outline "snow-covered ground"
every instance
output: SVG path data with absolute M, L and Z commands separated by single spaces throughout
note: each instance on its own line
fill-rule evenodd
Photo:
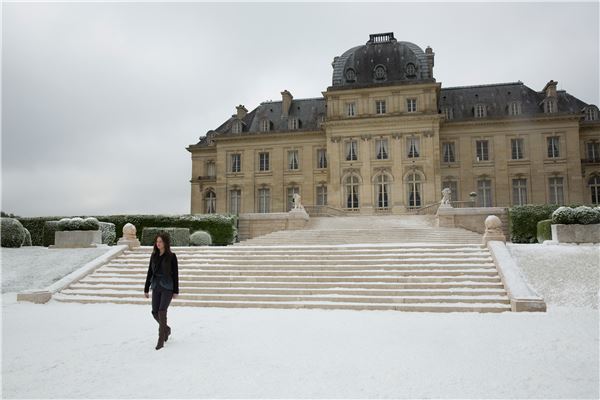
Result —
M 381 311 L 233 309 L 170 307 L 168 319 L 174 332 L 162 350 L 154 350 L 158 325 L 152 318 L 149 305 L 69 304 L 51 300 L 48 304 L 14 303 L 15 293 L 3 294 L 3 354 L 2 359 L 3 397 L 86 398 L 160 398 L 231 398 L 423 398 L 599 398 L 598 279 L 597 265 L 589 267 L 594 255 L 582 246 L 571 249 L 569 258 L 559 253 L 545 257 L 549 246 L 533 245 L 511 249 L 533 286 L 543 295 L 548 295 L 549 311 L 545 313 L 506 313 L 496 314 L 454 313 L 446 314 Z M 540 270 L 550 259 L 561 259 L 560 266 Z M 563 290 L 574 291 L 584 293 L 576 297 L 559 294 Z M 579 278 L 573 278 L 573 264 L 577 266 Z
M 64 248 L 51 248 L 40 246 L 28 246 L 19 248 L 1 248 L 0 252 L 1 266 L 2 293 L 17 292 L 28 289 L 41 289 L 50 285 L 61 278 L 111 249 L 108 245 L 95 248 L 76 248 L 72 249 Z

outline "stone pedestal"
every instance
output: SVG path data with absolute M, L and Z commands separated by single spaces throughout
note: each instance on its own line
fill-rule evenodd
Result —
M 123 227 L 123 233 L 122 231 L 123 236 L 118 240 L 117 245 L 128 245 L 129 248 L 140 247 L 140 242 L 136 236 L 136 227 L 130 223 L 126 223 Z
M 48 247 L 51 248 L 82 248 L 95 247 L 102 244 L 102 234 L 100 230 L 93 231 L 91 230 L 75 230 L 71 231 L 55 231 L 55 244 Z
M 504 243 L 506 242 L 506 238 L 503 232 L 502 224 L 501 219 L 494 215 L 489 215 L 485 220 L 485 232 L 483 238 L 483 244 L 487 244 L 487 242 L 492 241 L 500 241 Z

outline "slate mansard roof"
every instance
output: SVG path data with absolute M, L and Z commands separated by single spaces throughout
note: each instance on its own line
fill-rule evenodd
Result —
M 493 84 L 442 88 L 439 97 L 438 112 L 443 113 L 446 106 L 452 108 L 452 121 L 483 120 L 491 118 L 514 118 L 508 115 L 508 107 L 511 102 L 516 101 L 521 102 L 521 113 L 518 118 L 545 115 L 542 102 L 546 96 L 544 91 L 535 91 L 519 81 L 515 82 Z M 292 135 L 297 131 L 312 131 L 320 129 L 320 118 L 325 118 L 326 112 L 326 100 L 322 98 L 296 99 L 292 100 L 288 118 L 282 118 L 282 101 L 263 102 L 242 119 L 243 128 L 241 133 L 232 133 L 232 127 L 237 118 L 234 114 L 218 127 L 201 137 L 197 145 L 208 145 L 210 137 L 249 135 L 270 133 L 260 131 L 260 120 L 267 119 L 272 122 L 271 131 L 286 132 Z M 557 106 L 559 114 L 581 114 L 583 109 L 589 105 L 563 90 L 557 90 Z M 483 118 L 475 118 L 474 113 L 474 107 L 478 104 L 485 104 L 488 114 Z M 301 128 L 293 130 L 288 128 L 288 122 L 290 118 L 298 118 L 301 122 Z

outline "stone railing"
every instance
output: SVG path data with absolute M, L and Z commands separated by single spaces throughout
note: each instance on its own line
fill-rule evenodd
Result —
M 509 238 L 508 225 L 508 209 L 503 207 L 480 207 L 464 208 L 440 207 L 437 211 L 436 216 L 437 222 L 437 226 L 442 227 L 460 227 L 475 232 L 483 234 L 485 231 L 484 221 L 488 216 L 493 215 L 497 216 L 502 222 L 502 228 L 505 235 Z
M 344 216 L 348 214 L 344 210 L 327 205 L 304 205 L 304 208 L 310 216 Z
M 276 231 L 301 229 L 305 227 L 309 220 L 309 214 L 304 210 L 294 209 L 288 212 L 258 213 L 239 213 L 239 220 L 238 237 L 240 241 L 264 235 Z

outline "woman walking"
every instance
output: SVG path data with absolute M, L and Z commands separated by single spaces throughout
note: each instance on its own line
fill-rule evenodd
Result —
M 179 292 L 178 269 L 178 261 L 175 253 L 171 252 L 169 235 L 165 233 L 158 233 L 154 240 L 154 248 L 151 255 L 144 290 L 145 298 L 149 297 L 149 288 L 152 287 L 152 314 L 154 318 L 159 324 L 159 335 L 157 344 L 155 348 L 157 350 L 163 347 L 168 338 L 171 333 L 171 329 L 167 324 L 167 310 L 172 298 L 176 298 Z

